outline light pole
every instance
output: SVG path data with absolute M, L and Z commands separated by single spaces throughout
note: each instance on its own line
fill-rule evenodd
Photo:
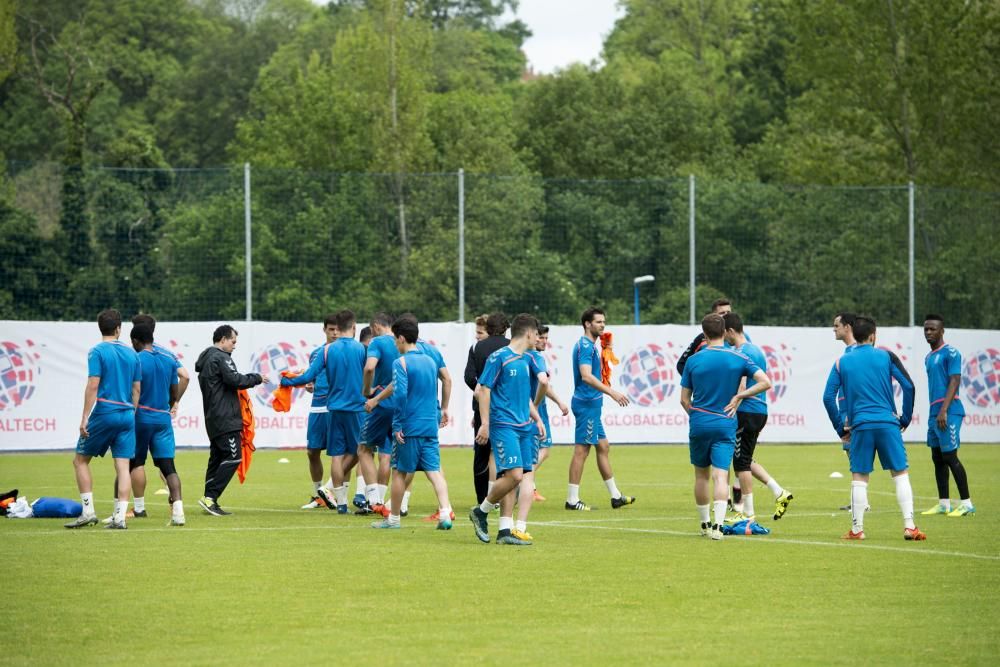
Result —
M 639 302 L 639 285 L 643 283 L 652 282 L 656 279 L 653 275 L 645 275 L 643 276 L 635 277 L 633 281 L 634 287 L 634 310 L 635 324 L 640 325 Z

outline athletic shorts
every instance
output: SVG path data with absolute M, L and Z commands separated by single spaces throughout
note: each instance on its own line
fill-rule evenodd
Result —
M 393 448 L 392 443 L 392 426 L 394 410 L 384 408 L 380 406 L 375 408 L 372 412 L 365 414 L 360 443 L 366 445 L 369 449 L 385 454 L 391 453 Z
M 520 468 L 526 473 L 533 469 L 535 445 L 535 435 L 537 431 L 536 425 L 532 422 L 529 426 L 517 427 L 498 425 L 490 428 L 490 441 L 498 474 L 503 471 Z
M 419 470 L 426 472 L 437 472 L 441 470 L 439 444 L 437 436 L 407 436 L 404 443 L 394 442 L 391 458 L 391 467 L 401 473 L 413 473 Z
M 766 424 L 768 415 L 763 413 L 737 412 L 737 429 L 735 438 L 736 446 L 733 458 L 733 467 L 736 472 L 749 472 L 758 438 L 760 433 Z
M 363 412 L 331 411 L 328 428 L 327 454 L 331 456 L 356 455 L 358 443 L 360 441 Z
M 940 448 L 942 453 L 946 453 L 959 450 L 960 444 L 960 433 L 961 427 L 964 417 L 961 415 L 953 415 L 949 414 L 947 417 L 947 425 L 945 429 L 939 429 L 937 426 L 936 415 L 930 418 L 928 427 L 927 442 L 928 446 L 932 448 Z
M 307 449 L 314 450 L 324 450 L 328 448 L 328 434 L 330 418 L 330 412 L 324 409 L 324 412 L 310 413 L 307 426 Z
M 876 452 L 883 470 L 899 471 L 906 470 L 908 466 L 906 453 L 899 427 L 888 424 L 884 426 L 871 427 L 860 430 L 852 430 L 849 454 L 851 473 L 868 474 L 872 472 Z
M 591 401 L 581 401 L 575 398 L 571 402 L 572 411 L 575 421 L 575 443 L 589 446 L 598 444 L 598 440 L 607 439 L 602 420 L 602 413 L 603 399 L 598 399 Z
M 88 421 L 88 437 L 80 437 L 76 446 L 76 453 L 87 456 L 98 456 L 103 457 L 110 447 L 113 458 L 119 458 L 130 459 L 134 457 L 136 447 L 135 414 L 132 409 L 92 414 Z
M 135 453 L 132 459 L 139 467 L 146 463 L 147 455 L 151 454 L 153 459 L 166 459 L 175 457 L 175 441 L 173 429 L 171 422 L 159 423 L 147 423 L 137 422 L 135 434 Z
M 690 461 L 695 467 L 704 468 L 710 466 L 728 470 L 732 462 L 735 448 L 735 427 L 726 425 L 708 426 L 689 430 L 689 441 Z

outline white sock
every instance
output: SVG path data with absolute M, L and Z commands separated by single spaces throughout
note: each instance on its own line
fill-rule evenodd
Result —
M 607 488 L 612 498 L 616 499 L 620 498 L 622 494 L 621 494 L 616 485 L 614 478 L 612 477 L 604 481 Z
M 183 500 L 177 500 L 172 503 L 172 511 L 173 515 L 178 516 L 184 516 Z
M 359 474 L 356 477 L 356 495 L 365 495 L 366 491 L 366 484 L 363 475 Z
M 323 482 L 313 482 L 314 489 L 315 495 L 319 495 L 318 494 L 319 489 L 323 486 Z
M 410 491 L 406 491 L 403 495 L 402 501 L 401 502 L 401 506 L 400 510 L 403 512 L 408 512 L 408 504 L 410 499 L 411 493 Z
M 135 512 L 141 512 L 145 510 L 145 504 L 144 497 L 134 497 L 134 508 Z
M 379 502 L 385 503 L 386 498 L 386 494 L 388 487 L 387 485 L 377 484 L 377 491 Z
M 451 506 L 446 506 L 448 507 L 439 508 L 439 519 L 449 519 L 450 521 L 451 515 L 453 510 L 452 510 Z
M 82 514 L 85 516 L 90 516 L 95 515 L 95 512 L 93 504 L 93 492 L 87 492 L 85 493 L 81 493 L 81 502 L 83 506 L 83 510 Z
M 526 526 L 526 521 L 518 520 L 515 523 L 515 529 L 518 531 L 523 533 L 527 531 Z
M 704 505 L 697 505 L 698 515 L 699 513 L 699 519 L 701 523 L 710 523 L 710 507 L 709 503 Z
M 332 492 L 334 488 L 334 485 L 332 481 L 332 478 L 329 478 L 325 484 L 326 487 Z
M 333 487 L 333 491 L 335 502 L 338 506 L 347 504 L 348 487 L 344 485 L 337 487 Z
M 388 523 L 391 525 L 400 525 L 400 514 L 392 514 L 391 512 L 388 518 Z
M 713 501 L 714 524 L 721 526 L 724 522 L 727 505 L 727 500 Z
M 944 499 L 939 499 L 940 506 L 943 507 L 947 511 L 951 511 L 951 502 L 949 497 Z
M 751 517 L 755 516 L 753 501 L 753 493 L 749 494 L 744 494 L 742 497 L 743 506 L 744 506 L 743 512 L 747 517 Z
M 118 523 L 124 522 L 127 509 L 128 505 L 128 501 L 119 501 L 115 500 L 115 507 L 113 515 L 113 520 Z
M 580 501 L 579 492 L 580 486 L 575 484 L 569 484 L 568 486 L 567 503 L 571 505 L 578 503 Z
M 501 516 L 499 519 L 499 531 L 508 530 L 512 530 L 514 527 L 514 522 L 513 517 L 507 517 Z
M 902 512 L 905 528 L 912 529 L 915 527 L 913 516 L 913 495 L 908 473 L 905 473 L 893 478 L 895 485 L 897 501 Z
M 767 483 L 767 487 L 774 495 L 776 500 L 784 491 L 778 482 L 773 478 Z
M 851 503 L 852 525 L 852 531 L 856 533 L 863 531 L 865 508 L 868 504 L 867 491 L 868 482 L 853 480 L 851 487 Z
M 365 487 L 365 496 L 370 505 L 375 505 L 380 503 L 380 500 L 378 496 L 378 488 L 376 484 L 367 484 Z
M 494 504 L 488 501 L 489 500 L 484 499 L 479 508 L 483 513 L 489 514 L 494 508 Z
M 970 498 L 964 499 L 961 500 L 961 505 L 966 508 L 970 508 L 969 509 L 973 508 L 973 504 L 971 500 L 971 496 Z

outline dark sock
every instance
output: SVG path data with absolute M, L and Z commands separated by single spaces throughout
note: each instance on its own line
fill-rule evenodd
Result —
M 958 458 L 957 453 L 953 451 L 942 455 L 947 466 L 955 480 L 961 500 L 966 500 L 970 498 L 970 495 L 968 487 L 967 476 L 964 466 Z
M 931 448 L 932 458 L 935 468 L 935 477 L 939 499 L 945 499 L 949 498 L 949 465 L 945 462 L 944 457 L 939 448 Z

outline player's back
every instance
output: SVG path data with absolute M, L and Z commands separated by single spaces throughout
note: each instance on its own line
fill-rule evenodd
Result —
M 400 401 L 397 405 L 397 418 L 405 435 L 425 437 L 434 436 L 438 433 L 437 364 L 431 357 L 418 350 L 413 350 L 399 357 L 394 363 L 393 377 L 396 382 L 396 392 L 400 397 Z
M 853 430 L 863 429 L 867 426 L 877 426 L 889 424 L 899 425 L 892 386 L 892 360 L 888 352 L 867 344 L 857 346 L 850 354 L 846 354 L 838 360 L 846 413 L 845 422 Z
M 439 349 L 429 342 L 422 339 L 418 339 L 416 345 L 418 350 L 430 357 L 435 363 L 438 370 L 447 367 L 443 356 Z
M 739 390 L 741 377 L 751 377 L 760 368 L 746 356 L 732 349 L 728 349 L 721 346 L 707 346 L 687 360 L 682 378 L 682 386 L 692 390 L 692 409 L 690 421 L 692 427 L 713 426 L 724 423 L 735 423 L 735 417 L 730 417 L 725 414 L 725 407 Z
M 393 364 L 400 356 L 395 343 L 395 337 L 391 334 L 383 334 L 372 339 L 367 349 L 367 358 L 373 358 L 377 360 L 372 385 L 372 392 L 379 393 L 392 382 L 393 370 Z M 394 406 L 394 395 L 380 403 L 380 407 L 391 410 Z
M 768 411 L 766 397 L 767 392 L 763 392 L 742 401 L 738 409 L 739 412 L 758 414 L 767 414 Z M 767 371 L 767 364 L 766 357 L 761 349 L 752 343 L 748 339 L 746 343 L 738 348 L 734 348 L 738 352 L 749 358 L 754 364 L 762 370 Z M 757 383 L 752 377 L 748 377 L 746 383 L 747 390 Z
M 327 407 L 330 411 L 360 412 L 364 410 L 363 383 L 363 372 L 366 355 L 366 349 L 354 338 L 339 338 L 328 347 L 326 367 L 329 384 Z
M 593 376 L 600 379 L 601 367 L 601 358 L 600 351 L 595 342 L 586 336 L 582 336 L 573 347 L 573 355 L 574 399 L 584 401 L 601 401 L 604 394 L 597 389 L 583 382 L 579 366 L 589 365 Z
M 325 407 L 327 404 L 329 389 L 329 381 L 327 372 L 324 371 L 317 374 L 314 380 L 313 392 L 311 402 L 311 407 Z M 317 357 L 324 354 L 328 344 L 323 344 L 314 349 L 309 358 L 310 367 L 313 365 Z
M 139 404 L 139 409 L 137 413 L 137 421 L 145 423 L 170 423 L 169 411 L 170 407 L 170 389 L 172 385 L 177 383 L 176 360 L 169 355 L 161 353 L 154 348 L 153 350 L 144 350 L 139 353 L 141 368 L 141 382 Z
M 490 354 L 478 383 L 491 390 L 490 405 L 490 416 L 491 424 L 510 426 L 525 426 L 530 423 L 530 375 L 535 364 L 527 354 L 518 354 L 509 347 L 504 347 Z
M 140 363 L 137 353 L 130 347 L 119 341 L 103 341 L 92 348 L 88 355 L 88 376 L 93 377 L 100 377 L 97 396 L 97 404 L 94 409 L 94 413 L 111 412 L 132 408 L 132 384 L 141 379 Z

